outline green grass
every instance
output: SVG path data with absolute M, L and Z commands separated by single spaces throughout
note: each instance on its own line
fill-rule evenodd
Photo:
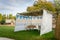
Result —
M 38 31 L 37 30 L 33 30 L 25 31 L 14 32 L 14 27 L 10 26 L 11 27 L 7 26 L 0 26 L 0 37 L 4 37 L 11 38 L 17 40 L 55 40 L 54 35 L 54 31 L 48 33 L 41 36 L 40 35 Z

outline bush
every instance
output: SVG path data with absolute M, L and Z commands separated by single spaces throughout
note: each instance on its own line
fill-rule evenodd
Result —
M 5 24 L 5 20 L 3 20 L 2 19 L 1 24 Z

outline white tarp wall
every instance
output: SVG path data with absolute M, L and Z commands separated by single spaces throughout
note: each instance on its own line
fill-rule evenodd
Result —
M 17 31 L 26 30 L 26 27 L 29 25 L 34 25 L 37 26 L 36 28 L 37 30 L 38 28 L 38 26 L 37 25 L 40 25 L 41 23 L 41 16 L 25 16 L 18 14 L 16 16 L 16 21 L 15 30 L 13 31 Z
M 37 27 L 34 29 L 39 29 L 37 30 L 41 29 L 37 26 L 41 26 L 42 18 L 42 16 L 33 16 L 32 19 L 33 17 L 32 21 L 32 25 L 35 25 Z
M 16 31 L 24 30 L 25 28 L 26 23 L 26 19 L 23 20 L 23 16 L 21 16 L 18 14 L 17 13 L 16 18 L 15 30 Z
M 41 28 L 40 33 L 40 35 L 42 35 L 51 31 L 52 31 L 52 14 L 51 14 L 45 10 L 43 10 L 43 15 Z

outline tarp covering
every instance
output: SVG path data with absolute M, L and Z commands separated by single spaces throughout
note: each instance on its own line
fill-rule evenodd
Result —
M 43 10 L 43 16 L 26 16 L 18 14 L 16 16 L 16 20 L 15 31 L 14 29 L 15 33 L 17 31 L 26 30 L 26 27 L 29 25 L 35 25 L 38 30 L 40 29 L 40 35 L 42 35 L 51 31 L 52 31 L 52 14 L 51 14 L 45 10 Z M 41 27 L 38 27 L 39 26 Z
M 40 35 L 47 33 L 51 31 L 52 31 L 52 15 L 48 12 L 45 10 L 43 10 L 43 15 L 41 28 L 40 33 Z
M 36 28 L 37 30 L 37 26 L 35 25 L 40 25 L 41 23 L 41 16 L 25 16 L 17 14 L 16 16 L 16 20 L 15 31 L 27 30 L 26 29 L 26 28 L 28 25 L 32 25 L 36 26 L 35 30 Z

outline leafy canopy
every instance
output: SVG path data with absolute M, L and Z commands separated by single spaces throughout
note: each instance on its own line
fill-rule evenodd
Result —
M 47 2 L 39 1 L 35 4 L 33 4 L 33 6 L 27 8 L 27 11 L 31 11 L 43 9 L 46 9 L 50 11 L 55 12 L 55 7 L 51 2 Z

